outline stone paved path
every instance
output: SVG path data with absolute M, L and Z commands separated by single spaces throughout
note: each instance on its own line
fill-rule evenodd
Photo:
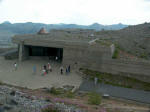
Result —
M 110 95 L 110 96 L 122 98 L 135 101 L 143 103 L 149 103 L 150 105 L 150 92 L 139 90 L 132 89 L 119 87 L 115 87 L 110 85 L 103 84 L 99 84 L 96 86 L 95 87 L 94 82 L 90 81 L 84 81 L 81 85 L 79 89 L 83 91 L 95 91 L 95 92 L 104 94 L 105 93 Z

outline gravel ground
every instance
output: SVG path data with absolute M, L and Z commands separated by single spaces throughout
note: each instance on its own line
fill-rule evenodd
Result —
M 79 75 L 73 70 L 71 72 L 71 73 L 67 75 L 65 74 L 61 75 L 60 72 L 60 67 L 61 65 L 55 62 L 51 61 L 50 63 L 52 67 L 53 71 L 49 73 L 45 76 L 42 75 L 42 73 L 43 65 L 48 63 L 50 61 L 39 59 L 39 58 L 25 61 L 20 63 L 16 60 L 4 60 L 3 57 L 0 57 L 0 81 L 1 81 L 8 84 L 34 89 L 46 87 L 51 87 L 53 86 L 60 87 L 64 85 L 70 85 L 74 86 L 79 87 L 82 81 L 82 77 Z M 17 62 L 18 66 L 17 70 L 14 69 L 14 63 Z M 36 74 L 33 74 L 33 66 L 36 66 Z M 71 68 L 72 70 L 72 66 Z

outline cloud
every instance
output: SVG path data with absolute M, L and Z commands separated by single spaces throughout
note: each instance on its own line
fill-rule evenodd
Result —
M 146 0 L 144 1 L 149 1 L 150 3 L 150 0 Z
M 150 17 L 147 15 L 150 15 L 150 0 L 124 0 L 126 1 L 118 0 L 0 0 L 0 23 L 7 20 L 13 22 L 11 23 L 20 22 L 25 22 L 30 21 L 34 22 L 51 23 L 66 23 L 87 24 L 91 24 L 95 22 L 97 22 L 103 24 L 113 24 L 121 22 L 121 23 L 128 24 L 136 24 L 150 21 Z
M 0 5 L 3 1 L 5 0 L 0 0 Z

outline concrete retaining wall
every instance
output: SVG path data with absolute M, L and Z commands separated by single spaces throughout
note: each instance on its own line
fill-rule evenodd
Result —
M 148 62 L 146 62 L 132 61 L 133 62 L 129 61 L 117 60 L 109 59 L 106 59 L 102 60 L 102 62 L 98 62 L 93 65 L 95 66 L 88 66 L 86 65 L 81 67 L 89 68 L 93 70 L 99 71 L 101 72 L 105 72 L 113 74 L 124 75 L 124 76 L 133 77 L 140 80 L 148 82 L 150 82 L 150 63 Z
M 10 51 L 3 53 L 5 54 L 1 54 L 3 55 L 5 59 L 10 60 L 19 58 L 18 57 L 18 51 L 19 50 L 15 49 Z
M 63 64 L 72 64 L 70 65 L 77 63 L 79 67 L 80 66 L 86 65 L 90 65 L 94 64 L 93 65 L 97 62 L 102 62 L 103 59 L 107 58 L 111 58 L 111 53 L 109 48 L 94 46 L 86 46 L 83 48 L 84 47 L 79 47 L 79 46 L 75 48 L 70 48 L 68 47 L 64 48 L 63 59 Z
M 82 67 L 98 71 L 102 72 L 106 72 L 108 73 L 122 75 L 130 77 L 135 77 L 133 78 L 139 79 L 143 81 L 150 82 L 150 62 L 145 61 L 141 62 L 142 61 L 129 61 L 125 60 L 111 59 L 111 53 L 110 49 L 103 48 L 97 48 L 88 46 L 87 48 L 76 48 L 72 49 L 68 48 L 64 48 L 64 52 L 63 59 L 64 57 L 63 63 L 64 65 L 68 64 L 75 65 L 73 64 L 77 63 L 78 68 Z

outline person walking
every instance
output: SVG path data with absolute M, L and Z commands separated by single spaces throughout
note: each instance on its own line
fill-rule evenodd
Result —
M 66 67 L 66 76 L 68 73 L 68 67 Z
M 43 67 L 46 73 L 48 73 L 48 71 L 46 65 L 43 66 Z
M 33 66 L 33 74 L 36 74 L 36 66 Z
M 61 66 L 60 68 L 61 76 L 63 73 L 63 66 Z
M 70 64 L 68 67 L 68 71 L 70 74 Z
M 56 56 L 55 60 L 58 61 L 58 57 Z
M 94 83 L 96 87 L 98 80 L 98 79 L 96 76 L 94 79 Z
M 17 70 L 18 66 L 16 62 L 14 64 L 15 72 Z
M 50 63 L 48 63 L 48 71 L 52 72 L 52 69 Z
M 45 76 L 46 74 L 46 70 L 44 68 L 42 71 L 42 75 Z

